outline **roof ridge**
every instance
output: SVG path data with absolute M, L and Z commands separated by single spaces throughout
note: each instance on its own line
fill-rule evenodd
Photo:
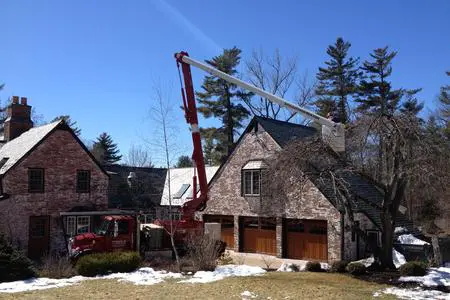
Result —
M 281 124 L 286 125 L 292 126 L 296 126 L 307 129 L 312 129 L 317 130 L 314 127 L 300 124 L 290 122 L 286 121 L 279 120 L 266 117 L 260 116 L 254 116 L 254 118 L 259 119 L 265 121 L 267 121 Z

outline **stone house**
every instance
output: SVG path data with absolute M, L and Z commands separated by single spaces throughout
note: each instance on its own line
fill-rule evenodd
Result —
M 328 261 L 357 259 L 366 255 L 367 247 L 360 238 L 349 230 L 348 221 L 336 200 L 331 185 L 310 176 L 305 182 L 290 179 L 291 189 L 283 194 L 265 193 L 264 178 L 267 167 L 274 154 L 279 151 L 292 140 L 306 138 L 316 134 L 315 128 L 259 117 L 254 117 L 238 141 L 235 148 L 213 177 L 209 185 L 209 201 L 206 209 L 197 215 L 207 222 L 218 222 L 222 224 L 222 239 L 227 242 L 228 248 L 242 252 L 264 253 L 286 258 Z M 380 231 L 379 206 L 383 195 L 380 189 L 362 176 L 351 174 L 349 178 L 353 213 L 361 229 L 366 231 L 370 239 L 380 244 Z M 412 227 L 404 218 L 403 226 Z
M 82 211 L 103 210 L 107 208 L 107 198 L 108 176 L 106 172 L 99 164 L 69 126 L 62 120 L 38 127 L 34 127 L 30 117 L 32 108 L 27 103 L 27 99 L 14 96 L 11 104 L 7 109 L 7 118 L 4 123 L 4 136 L 0 145 L 0 177 L 1 181 L 0 200 L 0 233 L 4 234 L 14 243 L 26 252 L 30 258 L 39 258 L 48 253 L 65 251 L 66 240 L 68 235 L 91 231 L 94 226 L 92 217 L 88 215 L 83 215 Z M 81 212 L 66 218 L 61 217 L 61 213 L 75 211 Z

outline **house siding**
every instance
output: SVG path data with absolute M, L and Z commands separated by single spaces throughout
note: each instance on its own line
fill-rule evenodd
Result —
M 207 214 L 235 215 L 235 250 L 239 251 L 239 216 L 277 217 L 276 236 L 277 256 L 281 257 L 283 253 L 283 218 L 308 219 L 327 220 L 328 256 L 328 261 L 341 260 L 341 234 L 340 213 L 310 181 L 302 182 L 293 179 L 291 188 L 283 196 L 278 193 L 276 197 L 265 196 L 261 197 L 241 197 L 241 168 L 250 160 L 264 160 L 269 161 L 280 148 L 267 132 L 259 125 L 258 130 L 252 130 L 244 135 L 234 151 L 225 164 L 218 172 L 210 185 L 208 207 L 198 215 Z
M 50 240 L 49 251 L 52 252 L 65 250 L 65 242 L 63 234 L 60 212 L 68 211 L 77 206 L 84 206 L 99 210 L 107 209 L 107 197 L 108 177 L 98 166 L 79 144 L 69 131 L 59 129 L 54 131 L 46 138 L 36 148 L 17 165 L 8 171 L 3 178 L 3 191 L 11 196 L 7 199 L 0 202 L 0 232 L 5 233 L 16 245 L 27 251 L 29 232 L 28 228 L 30 216 L 50 216 Z M 45 189 L 44 193 L 28 193 L 28 168 L 43 168 L 45 172 L 44 178 Z M 76 193 L 77 170 L 90 170 L 91 175 L 90 186 L 90 193 Z

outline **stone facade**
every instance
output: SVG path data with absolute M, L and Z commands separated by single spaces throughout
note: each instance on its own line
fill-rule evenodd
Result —
M 277 256 L 281 257 L 283 253 L 283 218 L 318 220 L 327 220 L 328 251 L 328 261 L 341 260 L 341 214 L 310 181 L 302 182 L 292 179 L 292 188 L 283 195 L 278 194 L 273 197 L 245 197 L 241 195 L 241 169 L 251 160 L 258 160 L 269 161 L 275 152 L 279 151 L 280 147 L 264 129 L 258 124 L 257 130 L 253 129 L 245 133 L 229 158 L 216 175 L 210 185 L 209 192 L 209 201 L 206 210 L 199 214 L 230 215 L 234 215 L 234 237 L 235 241 L 234 250 L 239 251 L 239 216 L 245 216 L 276 217 Z M 261 190 L 264 191 L 264 185 Z
M 108 177 L 83 148 L 68 129 L 62 129 L 58 127 L 16 165 L 9 170 L 3 177 L 3 191 L 9 195 L 8 199 L 0 201 L 0 231 L 10 237 L 12 241 L 23 249 L 27 251 L 29 232 L 29 224 L 30 216 L 50 216 L 50 240 L 49 251 L 53 252 L 63 250 L 65 243 L 62 227 L 62 222 L 59 213 L 69 211 L 76 207 L 89 207 L 96 210 L 102 210 L 107 208 L 107 197 Z M 28 168 L 43 168 L 45 173 L 44 178 L 45 189 L 43 193 L 28 193 Z M 77 175 L 77 170 L 90 170 L 90 193 L 77 193 L 76 189 Z

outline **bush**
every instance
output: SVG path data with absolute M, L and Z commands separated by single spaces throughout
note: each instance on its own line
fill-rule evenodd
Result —
M 207 235 L 203 235 L 201 236 L 189 236 L 187 243 L 187 253 L 186 258 L 191 264 L 194 272 L 201 270 L 202 271 L 214 271 L 217 265 L 217 261 L 223 252 L 223 243 L 219 241 L 213 239 Z
M 109 273 L 122 272 L 130 272 L 135 270 L 141 265 L 142 261 L 139 253 L 135 252 L 111 252 L 107 253 L 96 253 L 87 255 L 80 258 L 77 262 L 75 267 L 79 275 L 88 276 L 104 275 Z
M 351 274 L 356 276 L 365 274 L 367 269 L 366 268 L 362 263 L 358 263 L 354 262 L 356 263 L 349 263 L 346 268 L 347 272 Z
M 348 264 L 348 262 L 346 261 L 336 261 L 332 263 L 330 270 L 330 272 L 335 273 L 344 273 L 346 272 L 346 268 Z
M 64 256 L 55 255 L 51 255 L 44 258 L 42 264 L 39 269 L 39 277 L 59 278 L 67 278 L 76 275 L 76 272 L 71 262 L 68 258 Z
M 412 261 L 404 264 L 399 268 L 399 273 L 400 271 L 401 276 L 422 276 L 426 275 L 427 271 L 427 267 L 425 263 L 417 261 Z
M 320 262 L 314 261 L 308 261 L 306 265 L 305 270 L 311 272 L 321 272 L 323 271 L 321 266 Z
M 37 275 L 36 271 L 31 260 L 25 256 L 22 252 L 14 248 L 6 239 L 3 235 L 0 235 L 0 282 L 4 282 L 11 281 L 28 279 Z

